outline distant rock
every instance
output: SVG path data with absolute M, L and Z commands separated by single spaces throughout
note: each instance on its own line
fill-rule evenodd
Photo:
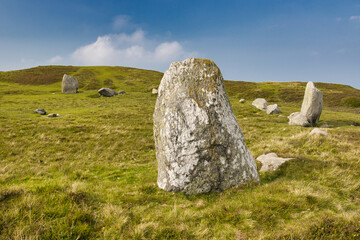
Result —
M 311 125 L 309 121 L 305 115 L 303 113 L 299 112 L 293 112 L 295 113 L 291 113 L 289 117 L 289 125 L 298 125 L 304 127 L 310 127 Z
M 123 90 L 121 90 L 119 91 L 118 92 L 119 95 L 127 93 Z
M 255 99 L 252 103 L 253 106 L 260 110 L 265 111 L 266 111 L 268 105 L 267 101 L 263 98 L 259 98 Z
M 284 163 L 290 160 L 293 160 L 293 158 L 284 158 L 278 157 L 276 153 L 267 153 L 269 154 L 264 154 L 258 157 L 256 160 L 262 163 L 262 168 L 261 166 L 260 172 L 271 171 L 273 171 L 277 169 Z
M 314 83 L 312 82 L 308 82 L 306 88 L 304 97 L 301 109 L 301 111 L 307 118 L 312 126 L 316 126 L 322 112 L 323 100 L 323 93 L 315 87 Z
M 63 75 L 62 84 L 62 93 L 69 94 L 77 93 L 78 91 L 78 81 L 77 79 L 66 74 Z
M 55 117 L 60 117 L 60 115 L 55 113 L 51 113 L 53 114 L 48 114 L 49 119 L 50 118 Z
M 152 94 L 158 94 L 158 90 L 155 88 L 152 89 Z
M 325 131 L 318 129 L 320 128 L 315 128 L 308 134 L 311 135 L 316 135 L 314 134 L 321 135 L 326 135 L 324 136 L 330 135 Z
M 280 113 L 280 110 L 277 104 L 272 104 L 274 105 L 268 105 L 266 109 L 266 113 L 269 114 L 276 114 Z
M 322 128 L 330 128 L 331 126 L 326 123 L 324 123 L 319 127 Z
M 38 109 L 34 110 L 34 112 L 39 114 L 42 115 L 46 115 L 46 111 L 43 109 Z
M 154 132 L 156 151 L 156 155 L 158 162 L 158 186 L 167 191 L 183 192 L 187 194 L 198 194 L 213 191 L 220 191 L 247 181 L 259 180 L 256 165 L 250 151 L 246 146 L 243 134 L 237 122 L 224 87 L 223 78 L 219 69 L 213 61 L 205 59 L 190 58 L 180 62 L 174 62 L 165 73 L 161 81 L 153 117 L 154 121 Z
M 245 99 L 240 99 L 239 102 L 241 103 L 245 103 Z
M 98 90 L 98 93 L 105 97 L 112 97 L 118 94 L 118 93 L 113 90 L 109 88 L 102 88 Z

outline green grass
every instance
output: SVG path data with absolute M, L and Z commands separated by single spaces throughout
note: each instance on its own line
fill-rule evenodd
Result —
M 350 126 L 353 122 L 360 122 L 359 107 L 348 106 L 340 99 L 360 96 L 359 90 L 343 85 L 314 83 L 324 92 L 325 105 L 319 124 L 328 123 L 330 136 L 307 136 L 311 129 L 288 125 L 287 116 L 292 112 L 300 110 L 305 83 L 255 83 L 226 81 L 226 86 L 234 112 L 244 133 L 247 144 L 254 157 L 270 152 L 275 152 L 282 157 L 292 157 L 296 159 L 286 163 L 274 172 L 260 174 L 261 182 L 232 188 L 221 193 L 217 192 L 193 196 L 163 191 L 156 186 L 157 167 L 152 129 L 152 116 L 156 99 L 151 93 L 151 89 L 158 86 L 163 73 L 130 68 L 114 67 L 73 67 L 51 66 L 24 70 L 0 73 L 0 239 L 360 239 L 360 127 Z M 253 108 L 250 103 L 257 97 L 266 97 L 270 103 L 277 103 L 282 111 L 280 115 L 268 115 Z M 61 79 L 64 72 L 79 78 L 80 94 L 61 94 Z M 115 90 L 125 90 L 126 94 L 110 98 L 98 97 L 97 89 L 101 87 L 111 87 Z M 60 118 L 49 118 L 33 113 L 36 108 L 44 108 L 47 112 L 61 114 Z M 238 102 L 241 97 L 247 100 L 243 105 Z

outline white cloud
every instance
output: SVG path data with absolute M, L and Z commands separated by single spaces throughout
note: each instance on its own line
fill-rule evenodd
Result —
M 357 21 L 355 20 L 360 21 L 360 16 L 352 16 L 348 19 L 350 20 Z
M 58 55 L 56 56 L 55 56 L 48 60 L 48 62 L 52 64 L 60 62 L 60 61 L 64 59 L 60 56 Z
M 151 39 L 147 38 L 142 30 L 138 30 L 130 34 L 123 33 L 119 34 L 111 34 L 98 37 L 96 41 L 88 45 L 83 46 L 74 51 L 71 56 L 74 61 L 78 64 L 85 65 L 110 65 L 138 67 L 140 68 L 164 70 L 169 67 L 170 63 L 173 61 L 183 60 L 185 58 L 195 54 L 185 51 L 183 46 L 178 41 L 166 42 L 157 42 Z

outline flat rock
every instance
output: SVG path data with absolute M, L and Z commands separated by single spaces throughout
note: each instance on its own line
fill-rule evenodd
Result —
M 158 94 L 158 90 L 155 88 L 152 89 L 152 94 Z
M 105 97 L 112 97 L 116 95 L 118 95 L 116 94 L 118 93 L 113 90 L 109 88 L 102 88 L 98 90 L 98 93 Z
M 39 114 L 42 115 L 46 115 L 46 111 L 43 109 L 38 109 L 34 110 L 34 112 Z
M 303 101 L 302 104 L 301 111 L 307 118 L 311 125 L 312 126 L 317 126 L 318 121 L 322 112 L 323 100 L 323 93 L 315 87 L 315 86 L 313 82 L 308 82 L 306 88 Z
M 77 93 L 78 91 L 78 81 L 77 79 L 66 74 L 63 75 L 62 84 L 62 93 L 69 94 Z
M 277 169 L 284 163 L 288 161 L 294 159 L 292 158 L 284 158 L 278 157 L 276 153 L 267 153 L 269 154 L 264 154 L 258 157 L 256 160 L 262 163 L 262 168 L 261 166 L 260 172 L 271 171 L 273 171 Z
M 239 102 L 241 103 L 245 103 L 245 99 L 240 99 Z
M 277 104 L 272 104 L 274 105 L 268 105 L 266 109 L 266 113 L 269 114 L 276 114 L 280 113 L 280 110 Z
M 51 118 L 54 117 L 60 117 L 60 115 L 55 113 L 51 113 L 50 115 L 49 113 L 47 117 Z
M 268 105 L 267 101 L 263 98 L 259 98 L 255 99 L 252 103 L 253 106 L 260 110 L 265 111 L 266 111 Z
M 318 128 L 314 128 L 309 134 L 310 135 L 325 135 L 325 136 L 329 135 L 327 132 L 322 130 Z
M 233 112 L 225 89 L 221 72 L 213 61 L 205 59 L 190 58 L 180 62 L 174 62 L 164 74 L 160 84 L 153 118 L 154 122 L 154 133 L 156 152 L 158 163 L 158 177 L 157 182 L 159 187 L 167 191 L 183 192 L 187 194 L 198 194 L 213 191 L 220 191 L 247 181 L 259 180 L 255 162 L 245 143 L 244 137 Z
M 119 95 L 127 93 L 123 90 L 121 90 L 119 91 L 118 92 Z
M 289 117 L 288 115 L 289 121 L 289 125 L 297 125 L 305 127 L 310 127 L 311 125 L 309 121 L 305 115 L 303 113 L 299 112 L 293 112 L 295 113 L 291 113 Z

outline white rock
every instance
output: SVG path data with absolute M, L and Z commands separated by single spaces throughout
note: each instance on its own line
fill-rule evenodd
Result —
M 305 127 L 310 127 L 311 125 L 307 118 L 303 113 L 299 112 L 293 112 L 295 113 L 291 113 L 289 117 L 288 115 L 289 121 L 289 125 L 297 125 Z
M 158 90 L 155 88 L 152 89 L 152 94 L 158 94 Z
M 252 102 L 252 104 L 253 106 L 260 110 L 265 111 L 266 111 L 266 109 L 268 105 L 267 101 L 263 98 L 258 98 L 256 99 Z
M 294 159 L 292 158 L 284 158 L 278 157 L 276 153 L 267 153 L 269 154 L 264 154 L 258 157 L 256 160 L 261 162 L 262 164 L 262 168 L 261 166 L 260 172 L 271 171 L 273 171 L 279 168 L 280 166 L 281 165 L 287 161 Z
M 77 93 L 78 87 L 78 81 L 77 79 L 66 74 L 63 75 L 62 84 L 62 93 L 68 94 Z
M 245 99 L 240 99 L 239 102 L 241 103 L 245 103 Z
M 222 74 L 214 62 L 206 59 L 189 58 L 181 62 L 174 62 L 164 74 L 158 90 L 158 96 L 154 113 L 154 132 L 156 151 L 156 155 L 158 162 L 158 186 L 167 191 L 181 191 L 187 194 L 195 194 L 207 192 L 214 190 L 223 190 L 250 180 L 259 180 L 255 162 L 245 143 L 244 137 L 233 112 L 224 87 Z
M 272 104 L 274 105 L 268 105 L 266 109 L 266 113 L 269 114 L 276 114 L 280 113 L 280 110 L 277 104 Z
M 325 131 L 324 131 L 318 128 L 314 128 L 309 134 L 310 135 L 316 135 L 314 134 L 319 135 L 326 135 L 324 136 L 330 135 Z
M 307 118 L 311 125 L 312 126 L 316 126 L 320 117 L 322 111 L 323 101 L 323 93 L 315 87 L 315 86 L 313 82 L 308 82 L 306 88 L 302 105 L 301 110 L 301 111 Z

